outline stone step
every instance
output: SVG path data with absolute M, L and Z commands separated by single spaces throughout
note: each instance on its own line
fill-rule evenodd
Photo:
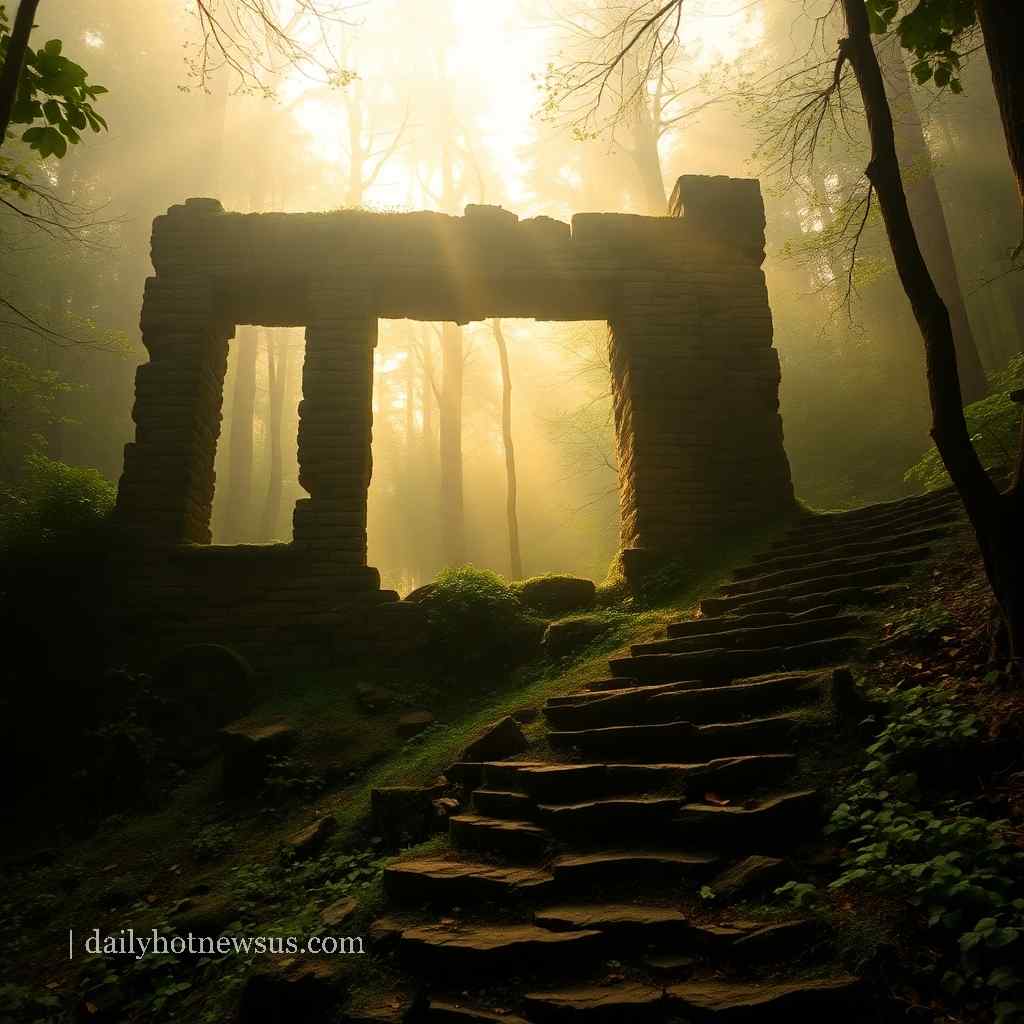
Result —
M 567 931 L 556 932 L 533 924 L 473 923 L 453 923 L 422 924 L 402 931 L 398 946 L 399 957 L 403 965 L 412 972 L 434 978 L 456 979 L 464 983 L 467 977 L 513 971 L 518 975 L 530 971 L 560 971 L 584 960 L 599 955 L 604 945 L 604 936 L 597 930 Z
M 756 605 L 759 611 L 766 606 L 760 603 L 780 598 L 806 597 L 810 595 L 822 595 L 839 589 L 874 587 L 895 583 L 917 569 L 918 562 L 901 562 L 860 571 L 823 576 L 737 594 L 730 594 L 714 599 L 706 599 L 701 602 L 701 609 L 707 608 L 709 614 L 718 614 L 724 612 L 750 611 Z M 766 610 L 774 610 L 773 606 Z
M 577 749 L 586 753 L 600 753 L 604 759 L 653 763 L 683 752 L 693 755 L 695 760 L 707 760 L 741 754 L 767 754 L 788 752 L 795 742 L 795 734 L 801 723 L 799 718 L 785 714 L 735 723 L 717 723 L 699 726 L 687 721 L 668 722 L 651 725 L 616 726 L 582 730 L 549 732 L 548 739 L 555 749 Z
M 699 606 L 702 613 L 712 618 L 718 618 L 780 612 L 791 614 L 812 608 L 826 602 L 840 607 L 853 606 L 872 606 L 890 603 L 907 594 L 910 589 L 908 585 L 896 583 L 867 586 L 844 586 L 823 592 L 793 596 L 785 593 L 764 598 L 756 597 L 750 600 L 714 598 L 703 599 Z
M 573 891 L 625 884 L 637 885 L 660 884 L 674 885 L 685 879 L 702 878 L 713 872 L 720 863 L 717 855 L 704 852 L 689 852 L 673 850 L 634 849 L 626 850 L 609 849 L 590 853 L 565 854 L 554 859 L 550 866 L 558 891 Z
M 635 700 L 641 703 L 655 691 L 675 691 L 701 687 L 705 685 L 701 680 L 691 680 L 666 683 L 637 685 L 615 690 L 596 691 L 582 690 L 573 693 L 549 697 L 543 708 L 557 708 L 565 706 L 578 706 L 589 701 L 603 701 L 618 699 L 624 702 Z
M 892 553 L 925 545 L 947 536 L 953 531 L 950 525 L 937 525 L 929 528 L 896 533 L 867 541 L 854 541 L 822 548 L 820 544 L 796 543 L 792 547 L 774 549 L 755 556 L 749 564 L 734 570 L 733 577 L 738 580 L 754 577 L 807 564 L 809 560 L 820 558 L 851 558 Z
M 860 982 L 853 977 L 843 976 L 839 978 L 781 982 L 763 981 L 694 980 L 671 985 L 666 991 L 668 1001 L 696 1021 L 734 1021 L 785 1022 L 789 1024 L 820 1024 L 825 1020 L 838 1022 L 855 1020 L 858 1013 Z
M 943 525 L 954 524 L 963 519 L 963 511 L 958 502 L 901 516 L 882 517 L 860 524 L 826 521 L 808 524 L 806 529 L 788 533 L 774 542 L 771 549 L 778 551 L 791 547 L 795 544 L 816 545 L 819 550 L 847 543 L 875 540 L 896 534 Z
M 933 492 L 843 511 L 815 513 L 803 518 L 792 526 L 786 533 L 800 535 L 816 529 L 843 527 L 855 527 L 885 522 L 901 521 L 919 515 L 961 506 L 956 491 L 950 489 L 942 492 Z
M 479 788 L 472 793 L 472 802 L 474 810 L 482 816 L 486 817 L 519 820 L 532 820 L 535 813 L 535 806 L 533 800 L 522 792 L 508 791 Z
M 745 715 L 761 716 L 787 708 L 809 705 L 820 701 L 831 686 L 832 671 L 785 674 L 774 678 L 677 693 L 656 694 L 645 707 L 649 721 L 685 719 L 700 724 L 727 720 Z
M 546 830 L 528 821 L 491 818 L 473 814 L 460 814 L 449 818 L 449 834 L 451 842 L 459 849 L 500 855 L 514 861 L 529 861 L 540 860 L 546 852 L 550 836 Z
M 654 654 L 611 659 L 610 664 L 613 670 L 655 681 L 698 677 L 710 683 L 726 683 L 737 677 L 762 675 L 810 668 L 844 660 L 864 643 L 864 637 L 843 636 L 799 644 L 746 651 L 715 649 L 697 652 Z
M 431 997 L 425 1019 L 426 1024 L 528 1024 L 525 1018 L 506 1012 L 496 1012 L 467 1005 L 458 995 L 450 997 Z
M 539 819 L 557 837 L 576 840 L 583 836 L 588 839 L 613 838 L 622 835 L 641 836 L 664 831 L 683 807 L 682 797 L 635 796 L 602 799 L 562 805 L 538 805 Z
M 495 790 L 511 792 L 522 792 L 519 783 L 519 772 L 526 767 L 539 766 L 547 763 L 539 761 L 498 761 L 498 762 L 483 762 L 483 785 L 487 788 Z
M 668 789 L 681 793 L 695 786 L 725 793 L 732 793 L 781 780 L 793 770 L 796 758 L 788 753 L 731 757 L 692 763 L 656 763 L 644 764 L 612 763 L 554 764 L 544 767 L 523 769 L 522 786 L 538 804 L 571 804 L 599 798 L 644 793 L 651 794 Z
M 443 903 L 454 906 L 477 902 L 530 898 L 547 894 L 553 883 L 553 875 L 548 871 L 533 867 L 521 867 L 433 856 L 411 859 L 387 866 L 383 877 L 385 890 L 391 899 L 404 904 Z
M 821 800 L 817 790 L 805 790 L 780 794 L 742 804 L 721 805 L 697 802 L 684 805 L 677 820 L 676 833 L 685 844 L 699 844 L 703 848 L 719 849 L 724 848 L 773 852 L 796 845 L 818 832 L 822 823 Z
M 661 988 L 630 981 L 624 981 L 617 984 L 577 985 L 550 991 L 528 992 L 522 1000 L 530 1021 L 542 1024 L 568 1022 L 593 1022 L 597 1024 L 630 1024 L 664 1020 L 668 1005 Z
M 535 912 L 534 920 L 539 926 L 557 931 L 597 930 L 606 935 L 616 944 L 626 941 L 632 946 L 680 941 L 688 935 L 691 927 L 686 917 L 675 908 L 628 903 L 588 903 L 584 904 L 566 904 L 545 908 Z
M 785 586 L 830 578 L 846 579 L 857 574 L 890 567 L 893 563 L 902 564 L 921 561 L 930 555 L 931 548 L 919 547 L 899 552 L 899 559 L 894 559 L 891 554 L 885 554 L 852 559 L 834 559 L 808 564 L 799 568 L 777 571 L 723 585 L 719 591 L 721 596 L 730 597 L 743 596 Z
M 764 925 L 737 939 L 732 945 L 730 951 L 732 959 L 746 963 L 761 963 L 786 960 L 805 955 L 809 949 L 821 943 L 824 930 L 822 921 L 814 918 L 804 918 Z
M 681 690 L 701 688 L 707 686 L 706 681 L 698 679 L 690 680 L 663 682 L 634 682 L 630 687 L 614 690 L 597 691 L 581 690 L 570 694 L 549 698 L 545 706 L 577 705 L 588 700 L 601 699 L 612 696 L 627 695 L 635 692 L 649 695 L 653 687 L 669 690 Z
M 743 615 L 710 616 L 670 623 L 666 631 L 669 638 L 701 636 L 735 630 L 798 623 L 816 619 L 827 618 L 838 613 L 839 605 L 823 605 L 797 613 L 777 612 Z
M 555 728 L 573 728 L 572 722 L 579 721 L 584 724 L 600 724 L 601 720 L 612 716 L 626 722 L 632 715 L 639 714 L 656 692 L 676 692 L 688 689 L 688 683 L 682 686 L 670 683 L 658 686 L 632 687 L 626 690 L 597 693 L 583 693 L 571 695 L 574 699 L 545 704 L 542 711 L 549 725 Z
M 637 681 L 624 677 L 611 677 L 590 681 L 587 685 L 587 690 L 592 691 L 598 691 L 622 689 L 637 685 Z
M 680 690 L 652 687 L 650 694 L 626 702 L 612 695 L 600 700 L 590 700 L 574 706 L 545 707 L 544 715 L 553 728 L 567 730 L 684 720 L 699 724 L 766 713 L 818 701 L 831 681 L 831 670 L 788 674 L 722 686 Z
M 745 627 L 728 629 L 720 632 L 695 636 L 673 637 L 663 640 L 632 645 L 631 652 L 635 657 L 646 654 L 697 651 L 709 649 L 753 650 L 801 643 L 838 636 L 854 631 L 862 624 L 861 618 L 853 615 L 834 615 L 827 617 L 756 627 Z

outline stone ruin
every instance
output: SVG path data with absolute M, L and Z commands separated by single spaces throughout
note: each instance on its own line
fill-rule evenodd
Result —
M 780 373 L 764 276 L 764 209 L 757 180 L 684 175 L 676 186 L 682 217 L 655 217 L 602 213 L 577 213 L 570 225 L 543 216 L 524 220 L 496 206 L 468 206 L 462 218 L 430 212 L 229 213 L 215 199 L 190 199 L 154 220 L 151 251 L 155 275 L 146 282 L 140 325 L 149 360 L 136 371 L 135 439 L 126 446 L 116 512 L 122 555 L 120 606 L 151 623 L 201 624 L 210 629 L 353 624 L 368 610 L 397 600 L 367 563 L 366 513 L 371 467 L 373 357 L 380 317 L 465 323 L 491 317 L 607 321 L 620 487 L 621 539 L 626 565 L 698 551 L 730 531 L 783 517 L 795 508 L 778 404 Z M 306 327 L 298 444 L 300 482 L 309 494 L 294 509 L 294 540 L 289 544 L 214 546 L 210 530 L 215 458 L 229 345 L 239 324 Z

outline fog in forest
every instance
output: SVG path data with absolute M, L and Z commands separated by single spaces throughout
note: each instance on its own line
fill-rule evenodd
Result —
M 816 4 L 711 2 L 689 6 L 673 61 L 620 116 L 616 98 L 564 97 L 549 73 L 583 53 L 607 5 L 581 0 L 375 0 L 346 7 L 340 18 L 314 24 L 294 3 L 290 29 L 312 58 L 289 63 L 266 57 L 262 88 L 215 53 L 204 57 L 195 12 L 178 0 L 42 3 L 34 39 L 57 38 L 108 92 L 99 104 L 110 130 L 87 138 L 43 172 L 55 195 L 89 221 L 73 238 L 3 213 L 5 298 L 57 333 L 41 334 L 14 317 L 2 327 L 3 411 L 0 472 L 13 487 L 29 453 L 95 469 L 116 482 L 131 424 L 135 368 L 146 359 L 138 328 L 152 219 L 190 196 L 217 196 L 226 209 L 247 212 L 345 209 L 462 211 L 468 203 L 498 204 L 522 217 L 610 211 L 665 215 L 673 181 L 683 173 L 761 177 L 767 211 L 767 280 L 782 368 L 782 410 L 786 444 L 799 497 L 815 507 L 841 507 L 910 493 L 902 476 L 930 445 L 922 347 L 875 210 L 868 210 L 851 272 L 848 195 L 867 162 L 862 117 L 824 128 L 814 169 L 790 175 L 777 149 L 780 113 L 772 82 L 815 62 Z M 564 570 L 601 579 L 618 548 L 617 474 L 604 324 L 505 320 L 462 325 L 381 320 L 374 369 L 373 475 L 369 501 L 369 563 L 380 568 L 385 585 L 405 593 L 429 580 L 446 564 L 469 562 L 512 576 Z M 1003 270 L 1019 230 L 1019 212 L 987 66 L 978 52 L 964 69 L 962 95 L 914 84 L 896 47 L 886 63 L 914 216 L 959 331 L 974 344 L 984 372 L 998 372 L 1024 344 L 1024 294 Z M 230 346 L 213 513 L 214 543 L 259 543 L 290 539 L 293 503 L 304 494 L 297 480 L 296 440 L 303 354 L 303 330 L 239 325 Z M 507 514 L 508 468 L 514 460 L 521 568 L 511 563 Z M 510 391 L 511 437 L 503 431 L 503 349 Z M 36 155 L 12 144 L 10 152 L 32 166 Z M 328 82 L 327 65 L 352 73 Z

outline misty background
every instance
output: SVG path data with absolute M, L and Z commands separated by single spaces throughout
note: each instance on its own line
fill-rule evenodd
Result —
M 523 217 L 606 210 L 663 216 L 673 181 L 682 173 L 761 177 L 767 212 L 767 279 L 783 373 L 781 397 L 786 443 L 798 495 L 816 508 L 848 506 L 910 493 L 903 475 L 929 446 L 923 350 L 876 215 L 870 212 L 851 265 L 845 200 L 867 161 L 862 117 L 827 130 L 814 172 L 791 177 L 777 158 L 778 105 L 787 69 L 814 65 L 815 5 L 778 0 L 747 11 L 713 0 L 689 6 L 680 53 L 623 117 L 560 98 L 552 71 L 584 52 L 608 4 L 554 0 L 373 0 L 347 8 L 341 20 L 309 25 L 297 4 L 292 31 L 314 49 L 319 39 L 352 76 L 332 85 L 319 67 L 268 67 L 263 90 L 214 59 L 202 74 L 197 24 L 187 4 L 165 0 L 138 3 L 88 1 L 41 5 L 35 40 L 56 37 L 108 92 L 99 106 L 110 127 L 39 170 L 61 199 L 86 212 L 88 226 L 74 237 L 24 224 L 11 211 L 0 212 L 7 297 L 61 333 L 58 339 L 9 323 L 0 327 L 0 472 L 6 485 L 17 480 L 29 452 L 119 477 L 124 443 L 130 440 L 135 367 L 146 360 L 138 326 L 152 218 L 189 196 L 215 196 L 230 210 L 432 209 L 459 215 L 467 203 L 499 204 Z M 618 547 L 618 507 L 605 326 L 509 320 L 464 326 L 382 320 L 375 360 L 373 470 L 369 502 L 369 563 L 380 568 L 385 585 L 406 593 L 456 561 L 512 573 L 506 517 L 507 438 L 502 427 L 502 343 L 507 351 L 523 574 L 565 570 L 601 579 Z M 968 339 L 984 372 L 995 373 L 1024 348 L 1024 294 L 1005 263 L 1019 233 L 1019 211 L 984 54 L 972 54 L 961 95 L 914 85 L 895 46 L 884 60 L 913 213 L 964 344 Z M 240 326 L 231 342 L 214 505 L 215 543 L 288 541 L 295 499 L 297 407 L 301 398 L 302 330 Z M 26 167 L 37 157 L 18 145 Z

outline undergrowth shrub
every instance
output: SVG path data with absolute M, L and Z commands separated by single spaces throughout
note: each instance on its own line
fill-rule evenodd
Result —
M 0 620 L 5 624 L 5 652 L 0 674 L 0 771 L 11 772 L 19 765 L 34 764 L 17 796 L 25 807 L 31 807 L 36 787 L 54 787 L 64 778 L 62 802 L 74 806 L 110 809 L 106 798 L 117 789 L 130 801 L 145 798 L 144 773 L 139 768 L 149 761 L 149 745 L 140 738 L 135 724 L 116 711 L 129 700 L 133 687 L 115 695 L 105 675 L 102 614 L 107 600 L 106 537 L 116 490 L 97 471 L 72 467 L 37 454 L 27 457 L 23 473 L 0 503 Z
M 1024 353 L 1014 357 L 1003 371 L 991 376 L 992 395 L 965 407 L 964 412 L 969 432 L 983 464 L 987 466 L 1002 466 L 1012 464 L 1019 444 L 1021 412 L 1020 406 L 1009 399 L 1009 392 L 1024 386 Z M 916 484 L 925 491 L 932 491 L 950 485 L 950 480 L 937 450 L 934 446 L 906 472 L 904 479 L 907 483 Z
M 34 555 L 46 547 L 81 549 L 94 546 L 100 539 L 114 504 L 117 489 L 96 470 L 68 465 L 33 453 L 26 460 L 26 472 L 22 483 L 8 498 L 0 518 L 0 543 L 8 553 Z
M 944 759 L 954 762 L 978 738 L 982 723 L 970 710 L 952 703 L 948 692 L 917 687 L 894 694 L 891 719 L 867 751 L 869 759 L 846 789 L 827 829 L 847 844 L 841 874 L 829 887 L 835 891 L 853 887 L 878 892 L 908 903 L 940 952 L 939 960 L 928 968 L 935 976 L 930 979 L 965 1008 L 992 1014 L 999 1023 L 1024 1020 L 1024 854 L 1015 843 L 1010 821 L 985 818 L 976 806 L 943 796 L 929 796 L 926 782 L 914 767 Z
M 526 614 L 509 584 L 498 573 L 469 566 L 443 570 L 420 602 L 429 622 L 431 653 L 443 674 L 461 677 L 481 668 L 506 669 L 529 658 L 536 651 L 543 628 L 542 623 Z

